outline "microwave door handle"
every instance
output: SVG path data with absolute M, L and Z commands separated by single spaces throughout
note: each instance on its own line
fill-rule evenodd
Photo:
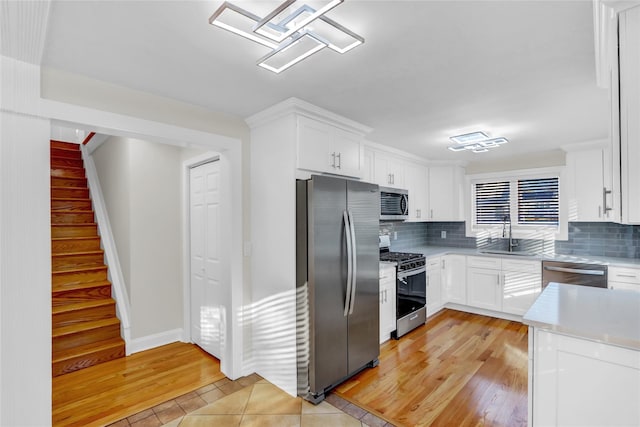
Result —
M 344 313 L 345 318 L 348 314 L 351 300 L 352 276 L 352 244 L 351 237 L 350 224 L 348 214 L 346 210 L 343 213 L 344 229 L 347 251 L 347 277 L 345 298 Z
M 352 255 L 352 271 L 351 290 L 349 314 L 350 316 L 353 312 L 355 303 L 357 280 L 357 248 L 355 232 L 355 228 L 353 218 L 351 211 L 347 211 L 348 215 L 350 230 L 351 239 Z

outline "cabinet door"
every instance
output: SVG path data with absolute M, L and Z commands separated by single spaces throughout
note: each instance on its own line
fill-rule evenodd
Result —
M 381 265 L 380 270 L 380 293 L 379 297 L 380 305 L 380 343 L 387 341 L 390 337 L 391 333 L 396 329 L 396 283 L 395 266 L 391 265 Z
M 427 316 L 431 316 L 437 312 L 442 308 L 443 301 L 442 300 L 442 290 L 441 257 L 433 257 L 426 260 L 426 300 Z
M 501 272 L 498 270 L 494 270 L 475 268 L 469 268 L 467 271 L 467 304 L 474 307 L 482 308 L 497 311 L 501 311 L 502 307 L 502 295 Z
M 638 284 L 619 282 L 609 281 L 608 286 L 609 289 L 626 290 L 631 290 L 635 291 L 640 292 L 640 284 Z
M 405 182 L 409 200 L 409 221 L 428 221 L 428 170 L 426 166 L 411 163 L 407 163 L 405 170 Z
M 570 176 L 572 195 L 569 201 L 569 216 L 571 221 L 604 221 L 608 219 L 605 215 L 603 203 L 603 192 L 604 188 L 603 175 L 603 162 L 604 154 L 602 149 L 589 150 L 576 152 L 571 152 L 567 154 L 567 162 Z
M 456 167 L 448 166 L 429 167 L 429 190 L 428 194 L 429 198 L 429 221 L 456 221 L 462 219 L 460 213 L 459 204 L 461 188 L 460 176 Z
M 448 302 L 465 305 L 467 304 L 466 279 L 466 257 L 462 255 L 447 255 L 442 257 L 442 272 L 443 294 L 443 301 Z
M 519 315 L 524 315 L 531 306 L 541 292 L 542 286 L 542 281 L 541 274 L 521 271 L 503 271 L 503 295 L 502 310 L 507 313 Z
M 631 224 L 640 224 L 640 188 L 637 184 L 640 180 L 640 169 L 638 165 L 640 161 L 640 77 L 640 25 L 640 5 L 620 13 L 619 18 L 619 66 L 620 120 L 620 138 L 622 166 L 622 192 L 623 222 Z
M 298 117 L 298 168 L 303 169 L 322 172 L 337 173 L 336 166 L 335 152 L 332 148 L 332 138 L 330 126 L 324 123 L 304 117 Z
M 359 177 L 362 175 L 361 158 L 361 137 L 358 135 L 337 128 L 332 131 L 333 137 L 333 145 L 332 152 L 336 152 L 336 165 L 337 173 L 346 176 Z
M 375 183 L 385 187 L 402 188 L 404 189 L 404 169 L 405 163 L 401 160 L 383 152 L 376 151 L 374 157 L 374 169 Z

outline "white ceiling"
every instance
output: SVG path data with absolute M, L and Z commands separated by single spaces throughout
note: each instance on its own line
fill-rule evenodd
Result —
M 592 7 L 591 0 L 555 1 L 375 1 L 347 0 L 327 15 L 365 38 L 365 44 L 343 55 L 326 49 L 278 75 L 256 66 L 254 62 L 268 52 L 266 48 L 208 24 L 208 18 L 222 1 L 53 1 L 42 65 L 83 75 L 243 117 L 247 117 L 292 95 L 374 128 L 368 139 L 432 159 L 472 161 L 553 149 L 565 144 L 608 138 L 608 91 L 596 87 Z M 509 139 L 511 143 L 487 154 L 454 153 L 446 149 L 451 135 L 480 129 Z M 279 2 L 234 0 L 236 4 L 261 16 Z

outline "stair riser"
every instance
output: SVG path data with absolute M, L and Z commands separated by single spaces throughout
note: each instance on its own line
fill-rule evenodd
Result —
M 63 290 L 66 285 L 76 285 L 84 283 L 90 283 L 99 282 L 107 280 L 107 269 L 106 268 L 94 269 L 89 271 L 56 273 L 52 274 L 52 290 Z
M 72 303 L 83 302 L 107 298 L 111 298 L 111 285 L 106 285 L 93 288 L 78 290 L 60 291 L 52 293 L 52 306 L 59 306 Z
M 78 144 L 67 142 L 54 140 L 50 140 L 50 147 L 52 148 L 56 148 L 72 150 L 79 150 L 80 148 L 80 144 Z
M 66 198 L 85 199 L 89 199 L 89 191 L 87 188 L 81 189 L 83 188 L 51 188 L 51 198 Z
M 114 303 L 103 306 L 87 308 L 54 314 L 52 318 L 52 328 L 60 327 L 80 323 L 87 321 L 92 321 L 106 319 L 116 317 L 116 312 Z
M 90 224 L 95 222 L 95 218 L 93 212 L 73 213 L 60 213 L 52 212 L 51 217 L 51 224 Z
M 105 349 L 105 350 L 95 352 L 90 355 L 85 355 L 75 358 L 52 364 L 52 375 L 57 376 L 68 373 L 115 359 L 125 356 L 125 348 L 124 343 L 122 345 L 116 348 Z
M 51 170 L 51 174 L 50 172 L 51 177 L 57 177 L 78 178 L 85 178 L 85 172 L 83 168 L 61 168 L 57 169 L 55 168 Z
M 92 237 L 97 236 L 97 225 L 86 225 L 64 226 L 55 226 L 55 225 L 51 227 L 51 234 L 52 238 L 80 237 Z
M 51 157 L 61 158 L 65 158 L 74 159 L 78 160 L 82 158 L 82 153 L 78 150 L 66 150 L 66 149 L 51 147 L 50 152 Z
M 52 256 L 52 271 L 59 271 L 87 267 L 95 267 L 104 265 L 104 254 L 79 254 L 77 255 L 72 255 Z
M 78 178 L 56 177 L 51 177 L 51 187 L 59 187 L 82 188 L 87 188 L 87 182 L 86 178 Z
M 80 210 L 83 211 L 92 210 L 92 204 L 90 200 L 51 200 L 51 211 L 57 211 L 61 210 L 68 211 Z
M 51 157 L 50 162 L 51 169 L 62 168 L 72 167 L 73 168 L 83 168 L 83 160 L 55 157 Z
M 77 332 L 63 336 L 54 337 L 52 347 L 53 357 L 56 358 L 56 352 L 69 349 L 75 347 L 110 339 L 120 337 L 120 326 L 118 322 L 117 324 L 96 328 L 94 329 Z
M 98 237 L 90 239 L 57 240 L 52 240 L 52 254 L 75 252 L 90 251 L 100 250 L 100 240 Z

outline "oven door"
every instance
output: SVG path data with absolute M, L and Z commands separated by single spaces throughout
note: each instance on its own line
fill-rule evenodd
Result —
M 405 271 L 399 271 L 397 274 L 397 319 L 402 318 L 409 314 L 418 310 L 426 305 L 426 267 L 421 267 L 416 269 Z

